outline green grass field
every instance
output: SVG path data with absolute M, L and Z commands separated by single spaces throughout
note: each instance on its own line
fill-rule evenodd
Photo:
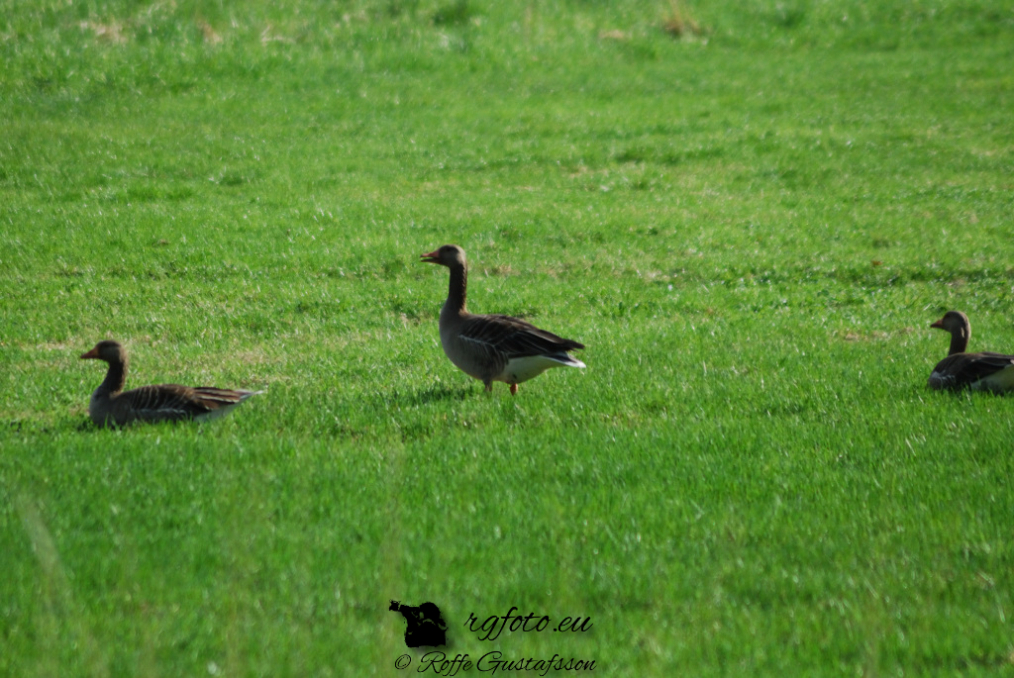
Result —
M 387 604 L 437 602 L 449 626 L 447 655 L 595 659 L 594 676 L 817 675 L 1014 675 L 1014 399 L 928 391 L 925 381 L 949 339 L 927 326 L 949 309 L 965 310 L 974 325 L 970 350 L 1014 351 L 1014 10 L 1000 0 L 667 2 L 404 0 L 267 3 L 0 0 L 0 676 L 341 676 L 417 674 L 423 655 L 398 672 L 405 622 Z M 553 370 L 510 393 L 499 383 L 491 396 L 443 357 L 436 326 L 448 272 L 417 259 L 443 243 L 459 243 L 470 255 L 470 310 L 515 314 L 585 345 L 586 370 Z M 205 426 L 159 425 L 99 431 L 87 419 L 87 402 L 105 367 L 77 357 L 104 337 L 121 340 L 133 356 L 128 386 L 165 382 L 268 389 L 225 419 Z M 523 614 L 590 617 L 587 633 L 510 633 L 482 641 L 464 622 L 504 614 L 514 605 Z

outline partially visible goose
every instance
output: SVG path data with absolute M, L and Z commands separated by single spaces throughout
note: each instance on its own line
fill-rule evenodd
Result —
M 991 352 L 965 353 L 971 334 L 970 322 L 964 313 L 957 311 L 950 311 L 929 327 L 947 330 L 951 335 L 949 355 L 935 366 L 929 378 L 928 385 L 934 389 L 960 390 L 966 388 L 998 392 L 1014 391 L 1014 356 Z
M 248 398 L 262 392 L 253 391 L 221 389 L 210 387 L 190 387 L 174 384 L 149 385 L 123 392 L 127 372 L 128 360 L 124 347 L 116 341 L 106 340 L 100 342 L 91 350 L 81 355 L 80 359 L 97 359 L 107 362 L 109 367 L 105 380 L 94 392 L 89 402 L 89 414 L 94 423 L 100 426 L 111 425 L 121 426 L 136 421 L 155 421 L 206 420 L 222 416 Z
M 511 393 L 517 393 L 517 385 L 538 375 L 550 368 L 563 366 L 585 368 L 584 363 L 569 355 L 568 351 L 585 348 L 581 343 L 560 337 L 519 319 L 503 315 L 473 315 L 466 310 L 466 286 L 467 270 L 465 252 L 457 245 L 445 245 L 431 253 L 422 255 L 422 261 L 447 266 L 450 270 L 449 294 L 440 314 L 439 324 L 442 347 L 453 364 L 470 376 L 483 382 L 487 391 L 492 391 L 492 381 L 499 381 L 509 384 Z

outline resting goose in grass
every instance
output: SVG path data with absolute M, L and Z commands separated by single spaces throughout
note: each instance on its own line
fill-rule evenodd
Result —
M 439 323 L 441 342 L 445 353 L 454 365 L 470 376 L 483 382 L 487 391 L 492 391 L 492 381 L 500 381 L 509 384 L 512 395 L 517 393 L 517 385 L 538 375 L 550 368 L 563 366 L 585 368 L 584 364 L 566 352 L 585 348 L 581 343 L 563 338 L 516 318 L 503 315 L 473 315 L 466 310 L 466 284 L 467 270 L 465 252 L 457 245 L 445 245 L 431 253 L 422 255 L 422 262 L 442 265 L 450 269 L 449 294 L 440 314 Z
M 958 311 L 950 311 L 929 327 L 947 330 L 951 335 L 949 355 L 935 366 L 929 378 L 929 386 L 934 389 L 960 390 L 966 388 L 999 392 L 1014 391 L 1014 356 L 991 352 L 965 353 L 971 333 L 970 323 L 966 315 Z
M 253 391 L 221 389 L 210 387 L 190 387 L 174 384 L 150 385 L 123 392 L 127 372 L 128 360 L 124 347 L 116 341 L 106 340 L 98 343 L 94 348 L 80 356 L 81 359 L 95 359 L 105 361 L 109 366 L 105 380 L 93 393 L 89 403 L 89 414 L 93 422 L 100 426 L 112 425 L 121 426 L 136 421 L 154 421 L 207 420 L 224 415 L 246 399 L 261 392 Z

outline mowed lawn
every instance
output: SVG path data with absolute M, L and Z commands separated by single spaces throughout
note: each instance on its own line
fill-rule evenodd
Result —
M 925 382 L 949 338 L 928 326 L 950 308 L 967 312 L 974 328 L 970 349 L 1014 352 L 1014 10 L 1000 1 L 722 3 L 394 1 L 262 3 L 0 2 L 0 676 L 410 676 L 428 665 L 404 643 L 405 622 L 388 604 L 437 603 L 448 626 L 447 656 L 594 660 L 592 675 L 1014 675 L 1014 398 L 929 392 Z M 516 315 L 584 345 L 585 370 L 555 369 L 509 393 L 502 383 L 490 395 L 443 356 L 436 322 L 448 285 L 447 269 L 419 263 L 419 254 L 456 242 L 469 254 L 469 309 Z M 132 357 L 128 386 L 168 382 L 266 390 L 210 425 L 154 425 L 102 431 L 89 423 L 86 405 L 106 366 L 77 357 L 105 337 L 123 341 Z M 551 618 L 550 628 L 484 639 L 465 624 L 511 611 Z M 591 620 L 585 631 L 553 631 L 565 616 Z

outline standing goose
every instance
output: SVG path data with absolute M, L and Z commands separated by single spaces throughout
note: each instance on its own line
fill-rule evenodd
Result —
M 563 366 L 585 368 L 584 363 L 569 355 L 568 351 L 585 348 L 581 343 L 563 338 L 516 318 L 503 315 L 473 315 L 466 310 L 466 284 L 467 272 L 465 252 L 457 245 L 446 245 L 420 258 L 424 262 L 442 265 L 450 269 L 449 294 L 440 314 L 439 323 L 441 342 L 445 353 L 453 364 L 470 376 L 483 382 L 487 391 L 492 391 L 492 381 L 499 381 L 509 384 L 512 395 L 517 393 L 517 385 L 540 374 L 548 368 Z
M 92 395 L 89 404 L 89 414 L 93 422 L 100 426 L 112 425 L 121 426 L 136 421 L 169 421 L 192 420 L 202 421 L 222 416 L 248 398 L 262 392 L 253 391 L 221 389 L 210 387 L 190 387 L 174 384 L 149 385 L 123 392 L 127 372 L 128 360 L 124 347 L 116 341 L 106 340 L 100 342 L 91 350 L 81 355 L 80 359 L 98 359 L 108 363 L 109 368 L 105 379 Z
M 958 311 L 949 311 L 939 320 L 929 326 L 945 330 L 951 333 L 950 354 L 935 366 L 929 378 L 929 386 L 934 389 L 960 390 L 965 388 L 1002 392 L 1014 390 L 1014 356 L 991 352 L 965 353 L 971 334 L 970 323 L 966 315 Z

